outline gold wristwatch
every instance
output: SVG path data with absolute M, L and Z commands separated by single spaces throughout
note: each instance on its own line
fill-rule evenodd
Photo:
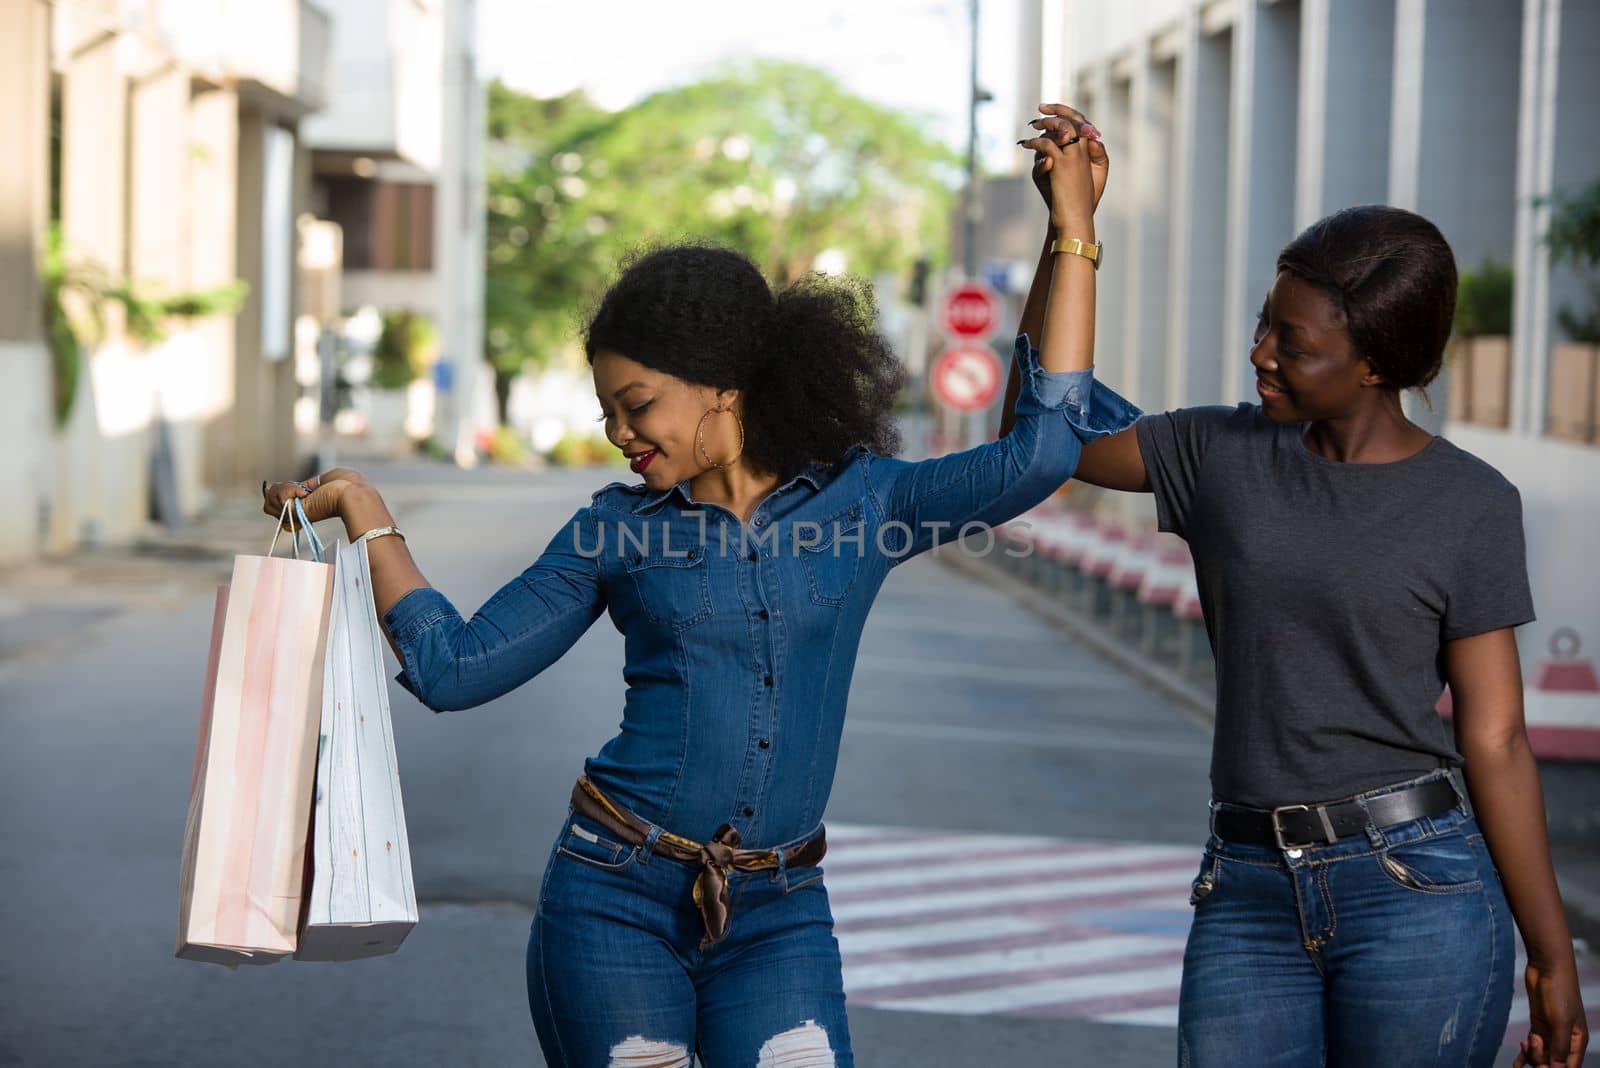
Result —
M 1103 259 L 1104 243 L 1087 242 L 1077 238 L 1062 238 L 1058 237 L 1052 241 L 1050 248 L 1051 253 L 1068 253 L 1078 255 L 1090 260 L 1097 272 L 1100 267 Z

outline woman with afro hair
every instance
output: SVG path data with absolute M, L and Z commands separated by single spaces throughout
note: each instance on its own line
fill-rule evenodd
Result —
M 1034 281 L 1014 353 L 1022 381 L 1015 424 L 1001 440 L 921 463 L 897 459 L 891 407 L 903 383 L 900 366 L 874 328 L 870 298 L 858 284 L 813 277 L 774 293 L 752 263 L 736 252 L 693 244 L 661 248 L 633 261 L 597 307 L 584 338 L 607 433 L 642 481 L 601 487 L 530 566 L 465 621 L 419 571 L 376 489 L 355 472 L 337 468 L 310 482 L 266 486 L 264 511 L 277 516 L 288 497 L 302 497 L 311 521 L 340 516 L 351 540 L 370 535 L 374 604 L 403 668 L 399 681 L 433 710 L 472 708 L 522 685 L 562 656 L 604 611 L 624 637 L 626 696 L 620 732 L 587 762 L 546 868 L 527 949 L 530 1010 L 547 1063 L 568 1068 L 706 1066 L 851 1065 L 840 963 L 822 871 L 823 829 L 856 651 L 869 607 L 892 566 L 975 524 L 1002 523 L 1038 503 L 1071 477 L 1083 442 L 1128 426 L 1137 413 L 1091 378 L 1096 255 L 1093 216 L 1108 162 L 1096 139 L 1062 136 L 1026 142 L 1051 160 L 1052 221 L 1067 254 Z

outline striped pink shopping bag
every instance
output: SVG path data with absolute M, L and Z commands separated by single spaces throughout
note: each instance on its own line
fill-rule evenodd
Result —
M 183 848 L 177 953 L 180 958 L 227 964 L 270 963 L 295 951 L 306 876 L 307 844 L 312 811 L 325 647 L 333 576 L 333 566 L 312 560 L 274 558 L 237 555 L 230 585 L 219 590 Z

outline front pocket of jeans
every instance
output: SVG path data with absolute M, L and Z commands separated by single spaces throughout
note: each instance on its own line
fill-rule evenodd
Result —
M 866 534 L 858 504 L 817 524 L 796 523 L 795 543 L 805 572 L 811 599 L 818 604 L 837 607 L 843 605 L 854 582 L 865 547 Z
M 1475 856 L 1462 835 L 1449 834 L 1391 846 L 1375 855 L 1380 867 L 1391 882 L 1409 891 L 1435 895 L 1449 895 L 1475 892 L 1483 886 Z
M 820 866 L 804 866 L 793 868 L 786 868 L 783 874 L 783 891 L 786 895 L 797 891 L 805 887 L 820 883 L 824 877 L 824 872 Z
M 557 848 L 559 854 L 596 868 L 609 871 L 618 871 L 628 866 L 637 856 L 638 848 L 614 841 L 596 830 L 575 820 L 570 820 L 564 832 L 561 841 Z
M 633 554 L 625 558 L 625 566 L 633 581 L 645 613 L 650 620 L 678 631 L 685 630 L 711 617 L 712 609 L 705 554 L 697 549 L 689 549 L 681 556 Z

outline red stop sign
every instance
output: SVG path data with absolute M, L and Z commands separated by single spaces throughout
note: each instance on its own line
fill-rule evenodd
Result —
M 1001 387 L 1001 375 L 999 363 L 992 352 L 985 346 L 967 344 L 948 347 L 936 360 L 930 373 L 930 382 L 937 401 L 959 411 L 972 411 L 986 408 L 997 400 Z
M 977 281 L 968 281 L 949 291 L 942 300 L 941 315 L 944 332 L 955 338 L 973 340 L 985 340 L 992 336 L 998 326 L 1001 307 L 999 297 L 989 286 Z

